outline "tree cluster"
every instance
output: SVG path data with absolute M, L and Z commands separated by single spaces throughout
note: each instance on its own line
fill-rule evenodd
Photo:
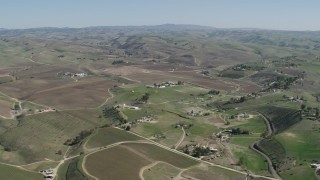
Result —
M 232 130 L 231 133 L 231 134 L 235 135 L 239 135 L 243 134 L 248 135 L 249 133 L 249 131 L 247 130 L 242 130 L 239 128 L 232 128 L 234 129 L 230 129 Z
M 145 93 L 141 98 L 137 99 L 136 100 L 136 104 L 143 104 L 147 103 L 150 97 L 150 94 L 149 93 Z
M 90 135 L 92 134 L 93 130 L 94 129 L 89 129 L 91 130 L 84 130 L 79 133 L 80 134 L 75 137 L 76 138 L 68 139 L 67 139 L 64 144 L 65 145 L 71 146 L 75 145 L 79 143 L 84 139 Z
M 115 65 L 124 63 L 124 61 L 122 60 L 116 60 L 112 62 L 112 65 Z
M 205 156 L 210 154 L 211 152 L 209 148 L 207 147 L 208 148 L 197 147 L 193 150 L 192 155 L 193 157 L 197 157 L 199 158 L 201 156 Z
M 115 121 L 120 121 L 122 123 L 126 122 L 125 121 L 125 119 L 121 116 L 120 112 L 117 108 L 113 107 L 110 108 L 106 107 L 106 108 L 102 110 L 103 116 L 106 118 L 110 118 Z
M 220 94 L 220 91 L 215 90 L 211 90 L 207 93 L 210 95 L 216 95 Z

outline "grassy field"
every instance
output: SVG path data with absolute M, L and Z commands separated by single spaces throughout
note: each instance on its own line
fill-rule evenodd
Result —
M 266 127 L 265 123 L 263 119 L 259 117 L 255 117 L 247 120 L 241 120 L 241 125 L 233 126 L 231 127 L 234 128 L 239 128 L 243 130 L 247 130 L 251 133 L 258 136 L 265 132 L 266 131 Z
M 275 168 L 276 169 L 280 169 L 281 167 L 285 162 L 286 156 L 286 152 L 282 144 L 274 138 L 270 138 L 272 139 L 264 139 L 258 143 L 259 148 L 270 158 Z
M 153 162 L 148 159 L 140 156 L 133 152 L 128 150 L 125 148 L 119 146 L 114 148 L 98 152 L 91 155 L 87 157 L 85 164 L 86 168 L 90 174 L 100 179 L 107 177 L 111 179 L 118 179 L 139 180 L 139 174 L 140 168 L 149 164 Z
M 315 179 L 314 173 L 314 169 L 311 169 L 310 166 L 312 160 L 316 160 L 320 158 L 319 152 L 320 148 L 319 144 L 320 138 L 319 133 L 320 123 L 316 121 L 304 120 L 292 127 L 287 131 L 277 135 L 275 138 L 282 144 L 287 156 L 291 159 L 291 164 L 286 168 L 281 170 L 280 174 L 288 179 L 300 178 Z
M 57 151 L 62 150 L 62 154 L 68 147 L 62 144 L 69 138 L 73 138 L 79 134 L 83 130 L 87 130 L 91 128 L 94 128 L 94 124 L 90 123 L 86 120 L 80 119 L 65 113 L 57 112 L 49 112 L 51 113 L 46 113 L 35 115 L 25 117 L 21 120 L 16 128 L 9 129 L 8 131 L 1 135 L 2 145 L 10 149 L 10 151 L 3 152 L 1 155 L 1 159 L 4 161 L 13 163 L 18 164 L 23 163 L 31 163 L 35 161 L 39 161 L 45 158 L 56 160 L 61 159 L 63 155 L 56 154 Z M 96 121 L 96 125 L 100 124 Z
M 67 162 L 59 173 L 60 177 L 58 175 L 59 180 L 88 180 L 90 179 L 86 177 L 82 171 L 81 167 L 82 159 L 80 158 L 74 158 Z
M 231 128 L 239 128 L 242 130 L 247 130 L 251 133 L 248 135 L 238 135 L 232 136 L 229 147 L 230 145 L 232 152 L 237 159 L 238 161 L 242 161 L 241 164 L 244 168 L 252 172 L 257 174 L 270 175 L 268 172 L 268 166 L 264 158 L 250 149 L 249 146 L 259 140 L 263 138 L 261 136 L 266 130 L 266 126 L 261 118 L 253 118 L 255 119 L 243 120 L 240 125 L 234 126 Z
M 119 142 L 126 141 L 132 141 L 143 140 L 137 136 L 134 135 L 123 130 L 121 130 L 114 128 L 108 127 L 106 128 L 101 128 L 96 131 L 89 139 L 87 143 L 87 147 L 90 148 L 100 147 L 108 145 Z
M 41 173 L 36 173 L 23 170 L 18 168 L 5 165 L 1 164 L 0 165 L 0 171 L 1 177 L 2 179 L 11 180 L 23 179 L 26 180 L 43 180 L 43 175 L 39 174 Z
M 256 174 L 262 175 L 271 176 L 269 172 L 268 171 L 268 165 L 263 157 L 251 150 L 246 148 L 241 148 L 241 147 L 236 150 L 234 150 L 234 153 L 235 157 L 242 161 L 241 164 L 244 168 Z
M 156 161 L 162 161 L 170 164 L 179 168 L 186 168 L 197 164 L 197 162 L 163 149 L 151 144 L 128 143 L 128 144 L 119 145 L 119 146 L 92 154 L 87 157 L 85 164 L 86 168 L 89 172 L 91 174 L 99 178 L 108 177 L 112 179 L 139 179 L 139 172 L 141 168 Z M 109 171 L 105 171 L 106 168 Z

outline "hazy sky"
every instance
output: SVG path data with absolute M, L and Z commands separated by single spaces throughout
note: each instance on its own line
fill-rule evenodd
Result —
M 21 28 L 44 27 L 76 27 L 99 26 L 128 25 L 155 25 L 168 23 L 177 24 L 189 24 L 204 25 L 222 28 L 257 28 L 274 29 L 297 30 L 320 30 L 320 0 L 0 0 L 0 28 Z

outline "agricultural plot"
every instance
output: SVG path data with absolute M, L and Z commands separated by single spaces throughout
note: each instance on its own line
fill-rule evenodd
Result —
M 222 77 L 228 78 L 237 79 L 245 77 L 245 75 L 246 75 L 244 71 L 238 71 L 228 70 L 224 70 L 226 71 L 222 71 L 220 75 Z
M 75 82 L 75 80 L 69 77 L 59 76 L 58 73 L 75 72 L 80 72 L 79 70 L 72 68 L 56 66 L 41 66 L 41 67 L 25 69 L 19 71 L 15 74 L 16 80 L 11 83 L 0 84 L 0 90 L 8 95 L 22 100 L 26 100 L 60 109 L 66 109 L 90 107 L 96 107 L 103 103 L 109 95 L 107 89 L 117 84 L 117 82 L 107 78 L 87 77 Z
M 67 110 L 60 111 L 62 112 L 70 115 L 76 118 L 81 119 L 86 122 L 92 124 L 93 126 L 100 125 L 105 125 L 106 123 L 110 123 L 109 121 L 102 118 L 101 115 L 101 111 L 97 108 L 91 108 L 89 109 L 85 109 Z
M 106 146 L 115 143 L 125 141 L 132 141 L 143 140 L 137 136 L 134 135 L 123 130 L 121 130 L 114 128 L 109 127 L 111 128 L 105 127 L 107 128 L 100 128 L 89 138 L 87 143 L 86 144 L 87 148 L 92 148 Z
M 36 92 L 42 91 L 48 89 L 71 83 L 73 81 L 66 79 L 55 79 L 57 78 L 49 79 L 42 79 L 38 78 L 40 79 L 32 79 L 18 80 L 11 83 L 7 83 L 3 84 L 0 85 L 0 91 L 5 93 L 12 97 L 14 97 L 20 99 L 26 99 Z
M 139 180 L 139 172 L 141 168 L 153 162 L 146 158 L 144 158 L 131 151 L 130 151 L 123 147 L 118 146 L 118 147 L 113 148 L 95 153 L 87 157 L 85 162 L 85 166 L 88 172 L 92 175 L 100 179 L 107 177 L 111 179 L 118 179 Z
M 19 122 L 17 120 L 11 119 L 4 119 L 0 118 L 0 134 L 3 134 L 4 133 L 9 129 L 16 127 Z
M 85 176 L 85 175 L 81 168 L 82 158 L 80 157 L 81 158 L 77 157 L 79 158 L 74 158 L 67 161 L 63 164 L 62 165 L 59 169 L 59 170 L 57 174 L 57 179 L 60 180 L 89 180 L 89 178 Z
M 156 161 L 163 161 L 172 165 L 179 168 L 186 168 L 197 164 L 197 162 L 163 149 L 151 144 L 132 143 L 128 143 L 109 149 L 104 150 L 90 155 L 86 158 L 85 165 L 86 168 L 90 174 L 96 177 L 103 179 L 103 177 L 109 177 L 112 179 L 139 179 L 139 172 L 141 168 Z M 105 171 L 106 168 L 109 171 Z
M 71 86 L 51 89 L 40 92 L 37 93 L 28 97 L 28 100 L 36 102 L 60 109 L 84 108 L 89 108 L 96 107 L 103 103 L 109 95 L 107 89 L 117 84 L 110 80 L 103 80 L 95 81 L 93 80 L 90 82 L 79 84 L 74 84 Z
M 288 108 L 284 108 L 280 107 L 268 106 L 270 107 L 265 107 L 261 109 L 261 112 L 267 116 L 270 120 L 272 127 L 275 132 L 275 133 L 279 133 L 285 130 L 296 123 L 297 123 L 302 120 L 301 116 L 301 112 L 298 110 Z
M 132 149 L 143 154 L 147 157 L 155 161 L 163 161 L 168 163 L 176 167 L 181 168 L 187 168 L 194 165 L 198 164 L 198 162 L 185 157 L 185 156 L 180 155 L 158 147 L 154 145 L 150 144 L 149 144 L 130 143 L 123 145 L 126 148 Z

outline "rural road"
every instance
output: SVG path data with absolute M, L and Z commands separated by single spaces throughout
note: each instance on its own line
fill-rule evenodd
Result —
M 182 127 L 183 134 L 182 135 L 178 142 L 176 143 L 175 148 L 176 150 L 178 148 L 183 141 L 185 137 L 185 133 L 186 135 L 184 128 Z
M 250 149 L 251 149 L 261 155 L 267 160 L 268 164 L 268 168 L 270 173 L 276 178 L 281 180 L 282 179 L 278 173 L 273 166 L 271 159 L 263 152 L 259 149 L 257 144 L 262 140 L 259 140 L 250 145 Z M 264 119 L 265 123 L 267 126 L 268 131 L 266 137 L 267 138 L 271 137 L 273 133 L 273 128 L 270 122 L 267 117 L 266 117 L 262 114 L 258 112 L 255 112 Z
M 114 97 L 113 92 L 112 94 L 109 87 L 108 90 L 107 90 L 110 95 L 108 98 L 107 96 L 107 100 L 106 98 L 105 102 L 104 102 L 97 108 L 100 108 L 106 104 L 109 100 L 110 99 L 112 99 Z
M 143 176 L 144 171 L 150 168 L 151 168 L 161 162 L 162 161 L 156 161 L 148 165 L 141 168 L 139 172 L 139 176 L 141 180 L 145 180 Z

